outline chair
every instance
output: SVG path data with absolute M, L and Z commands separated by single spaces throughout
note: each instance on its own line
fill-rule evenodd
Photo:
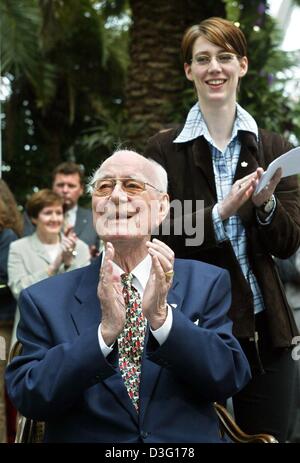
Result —
M 15 443 L 41 443 L 43 442 L 45 427 L 45 423 L 43 422 L 33 420 L 25 417 L 19 413 L 17 414 L 16 433 Z
M 225 407 L 216 402 L 215 401 L 214 408 L 219 420 L 220 432 L 221 436 L 227 435 L 234 443 L 279 443 L 272 435 L 262 433 L 258 434 L 246 434 L 241 430 Z M 42 443 L 44 434 L 45 423 L 27 418 L 18 413 L 17 418 L 17 429 L 15 443 Z M 21 342 L 17 341 L 12 348 L 9 357 L 9 362 L 16 356 L 21 354 L 22 348 Z
M 220 405 L 219 403 L 215 402 L 214 407 L 217 414 L 219 421 L 220 429 L 222 437 L 225 433 L 234 443 L 278 443 L 278 441 L 271 435 L 263 433 L 255 434 L 247 434 L 242 431 L 236 423 L 231 415 L 224 406 Z

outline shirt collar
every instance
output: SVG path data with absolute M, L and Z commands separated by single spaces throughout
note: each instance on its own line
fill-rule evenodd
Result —
M 174 141 L 174 143 L 184 143 L 193 140 L 198 137 L 203 136 L 211 143 L 213 143 L 203 116 L 198 101 L 190 110 L 187 117 L 185 124 L 182 130 L 179 134 Z M 236 102 L 236 116 L 234 124 L 232 133 L 231 140 L 237 135 L 238 131 L 247 131 L 253 133 L 258 139 L 258 128 L 256 123 L 253 117 Z
M 133 286 L 135 286 L 138 291 L 143 293 L 149 278 L 152 264 L 152 260 L 149 254 L 129 273 L 133 274 Z M 113 262 L 113 266 L 116 271 L 119 275 L 126 273 L 120 266 Z M 105 249 L 103 249 L 102 256 L 102 264 L 104 259 L 105 253 Z
M 73 215 L 76 215 L 78 208 L 78 204 L 75 205 L 75 206 L 67 210 L 66 212 Z

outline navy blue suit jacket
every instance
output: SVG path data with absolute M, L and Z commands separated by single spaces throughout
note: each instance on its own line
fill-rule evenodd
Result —
M 100 257 L 89 266 L 42 281 L 24 290 L 21 294 L 20 303 L 21 320 L 18 330 L 18 337 L 24 346 L 22 356 L 16 357 L 8 367 L 6 375 L 9 394 L 14 404 L 25 416 L 46 421 L 45 442 L 96 442 L 129 443 L 144 442 L 148 443 L 179 442 L 220 442 L 218 422 L 212 403 L 230 397 L 244 386 L 250 378 L 248 363 L 237 340 L 231 335 L 232 324 L 227 315 L 231 300 L 229 277 L 227 271 L 196 261 L 176 259 L 174 281 L 168 297 L 169 304 L 173 306 L 173 324 L 167 340 L 160 346 L 151 333 L 147 330 L 142 366 L 140 390 L 140 414 L 136 412 L 129 398 L 118 367 L 117 342 L 112 353 L 106 359 L 102 354 L 98 340 L 98 328 L 101 317 L 101 308 L 96 292 L 99 275 Z

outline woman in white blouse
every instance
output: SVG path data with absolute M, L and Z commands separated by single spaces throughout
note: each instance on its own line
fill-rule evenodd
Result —
M 63 200 L 58 194 L 49 189 L 43 189 L 32 195 L 27 204 L 27 211 L 32 221 L 36 226 L 36 230 L 32 235 L 22 238 L 11 243 L 8 260 L 8 284 L 15 298 L 18 299 L 21 290 L 39 281 L 56 274 L 72 270 L 76 268 L 82 267 L 90 263 L 90 254 L 88 245 L 76 237 L 73 229 L 69 227 L 63 235 L 62 231 L 64 219 L 63 210 Z M 15 322 L 15 326 L 18 324 L 19 315 L 17 311 Z

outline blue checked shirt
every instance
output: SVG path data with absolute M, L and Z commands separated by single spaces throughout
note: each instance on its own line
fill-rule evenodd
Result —
M 239 157 L 241 146 L 238 136 L 238 130 L 252 132 L 258 139 L 258 128 L 256 123 L 252 116 L 244 110 L 241 106 L 237 104 L 236 117 L 234 124 L 230 141 L 223 153 L 216 147 L 211 137 L 205 122 L 198 103 L 196 103 L 189 112 L 183 129 L 173 143 L 181 143 L 189 141 L 201 136 L 205 138 L 209 145 L 212 157 L 218 202 L 222 201 L 228 194 L 231 189 Z M 217 204 L 213 207 L 212 216 L 216 238 L 218 242 L 230 240 L 232 246 L 244 276 L 251 288 L 253 296 L 254 310 L 256 314 L 264 309 L 264 304 L 262 294 L 255 276 L 250 267 L 246 249 L 246 231 L 239 216 L 235 215 L 230 217 L 223 222 L 219 216 Z

